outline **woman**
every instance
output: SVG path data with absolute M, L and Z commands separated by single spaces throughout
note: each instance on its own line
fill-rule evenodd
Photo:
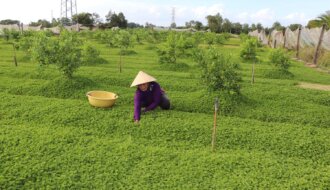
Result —
M 170 107 L 170 102 L 168 98 L 166 97 L 165 93 L 161 88 L 159 84 L 157 83 L 155 78 L 147 74 L 142 71 L 140 71 L 135 78 L 132 84 L 131 83 L 131 87 L 136 86 L 138 87 L 135 93 L 134 102 L 134 119 L 135 123 L 139 123 L 141 112 L 147 112 L 153 110 L 158 106 L 159 106 L 163 109 L 168 110 Z M 141 107 L 145 107 L 145 109 L 141 111 Z

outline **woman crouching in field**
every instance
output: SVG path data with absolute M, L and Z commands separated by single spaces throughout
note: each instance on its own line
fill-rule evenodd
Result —
M 159 106 L 163 109 L 166 110 L 170 109 L 170 102 L 165 93 L 161 88 L 159 84 L 157 83 L 155 78 L 147 74 L 142 71 L 140 71 L 135 78 L 132 84 L 131 83 L 131 87 L 136 86 L 137 86 L 137 89 L 135 93 L 134 102 L 134 121 L 135 123 L 139 123 L 141 113 L 147 112 L 153 110 Z M 142 111 L 141 110 L 142 107 L 146 107 Z

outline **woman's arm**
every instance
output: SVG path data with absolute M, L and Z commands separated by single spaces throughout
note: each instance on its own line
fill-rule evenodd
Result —
M 141 95 L 137 90 L 134 97 L 134 120 L 136 121 L 140 120 L 141 110 Z

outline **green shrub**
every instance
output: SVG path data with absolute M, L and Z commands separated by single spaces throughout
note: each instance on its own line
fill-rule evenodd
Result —
M 87 65 L 102 64 L 107 62 L 106 60 L 100 57 L 100 51 L 93 46 L 89 44 L 85 44 L 83 47 L 82 52 L 82 65 Z
M 55 64 L 60 71 L 68 78 L 72 78 L 73 74 L 79 67 L 82 61 L 81 52 L 80 46 L 82 45 L 82 41 L 78 39 L 77 34 L 62 29 L 60 36 L 57 38 L 52 38 L 47 36 L 47 33 L 43 32 L 39 33 L 35 36 L 34 42 L 31 49 L 33 59 L 39 62 L 40 66 L 41 65 Z
M 240 94 L 240 87 L 239 82 L 242 81 L 241 77 L 238 72 L 239 65 L 233 62 L 230 56 L 221 53 L 217 51 L 213 47 L 205 52 L 200 51 L 195 53 L 195 59 L 199 64 L 201 66 L 202 72 L 201 78 L 204 83 L 210 91 L 224 91 L 230 94 Z
M 83 62 L 90 63 L 94 61 L 95 59 L 95 58 L 99 57 L 100 53 L 101 52 L 94 47 L 88 44 L 87 44 L 83 46 L 83 49 L 82 54 L 84 59 Z
M 211 32 L 207 32 L 206 34 L 205 32 L 204 39 L 205 43 L 209 45 L 210 46 L 216 44 L 217 40 L 217 37 L 215 33 Z
M 174 64 L 176 63 L 176 59 L 177 57 L 175 49 L 169 49 L 163 48 L 159 48 L 157 51 L 157 53 L 159 57 L 159 63 L 163 64 L 165 63 Z
M 290 72 L 288 70 L 284 70 L 272 69 L 273 70 L 266 71 L 264 74 L 264 75 L 266 78 L 277 79 L 290 79 L 294 78 L 294 75 Z
M 157 52 L 159 57 L 159 63 L 163 64 L 164 63 L 175 64 L 178 56 L 178 46 L 177 37 L 175 33 L 174 32 L 170 32 L 167 37 L 167 40 L 165 46 L 161 48 L 159 48 Z
M 275 49 L 271 51 L 269 58 L 270 61 L 277 69 L 282 70 L 288 70 L 288 69 L 290 66 L 290 58 L 288 54 L 282 49 Z
M 243 43 L 248 39 L 250 39 L 250 36 L 244 33 L 241 33 L 239 36 L 241 42 Z

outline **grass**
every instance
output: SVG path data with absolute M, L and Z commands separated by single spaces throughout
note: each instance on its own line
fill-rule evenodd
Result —
M 72 81 L 64 80 L 54 66 L 49 66 L 41 72 L 36 63 L 23 58 L 25 53 L 18 51 L 18 67 L 14 66 L 12 59 L 12 50 L 10 45 L 0 40 L 0 189 L 36 188 L 63 189 L 78 189 L 82 188 L 95 189 L 328 189 L 330 185 L 330 128 L 330 92 L 307 89 L 302 89 L 296 86 L 300 81 L 330 85 L 330 75 L 306 67 L 301 63 L 295 61 L 289 70 L 294 76 L 286 79 L 276 79 L 266 76 L 273 68 L 267 61 L 269 50 L 265 49 L 258 53 L 262 61 L 256 64 L 255 85 L 250 84 L 252 64 L 243 62 L 239 57 L 240 48 L 237 39 L 232 39 L 224 45 L 218 47 L 220 51 L 232 54 L 232 58 L 240 64 L 243 78 L 242 87 L 242 101 L 228 114 L 220 114 L 217 121 L 218 125 L 216 150 L 211 152 L 211 132 L 213 124 L 213 96 L 207 93 L 199 78 L 199 69 L 190 57 L 177 60 L 189 66 L 183 70 L 164 69 L 159 63 L 155 49 L 147 47 L 154 46 L 146 42 L 131 49 L 137 53 L 123 57 L 123 73 L 119 73 L 119 49 L 111 48 L 93 41 L 96 47 L 100 50 L 102 58 L 106 59 L 109 63 L 81 67 Z M 135 89 L 128 87 L 140 69 L 156 77 L 170 98 L 174 109 L 167 111 L 158 110 L 143 115 L 140 126 L 133 124 L 133 98 Z M 84 93 L 96 89 L 118 92 L 119 98 L 114 107 L 110 109 L 91 108 Z

